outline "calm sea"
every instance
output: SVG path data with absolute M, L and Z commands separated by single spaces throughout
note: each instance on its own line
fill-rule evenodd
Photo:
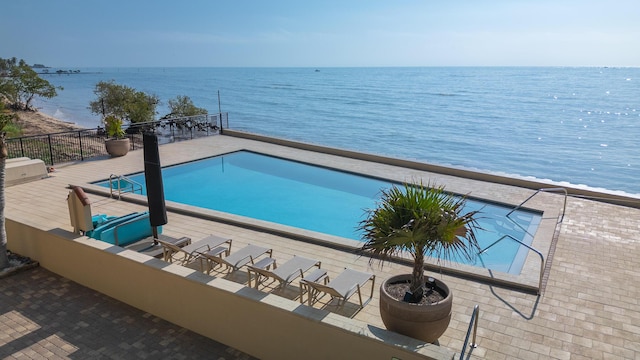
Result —
M 99 117 L 90 113 L 88 103 L 95 98 L 93 87 L 100 80 L 110 80 L 158 95 L 163 103 L 158 108 L 160 117 L 167 112 L 167 101 L 177 95 L 188 95 L 198 106 L 218 113 L 218 91 L 221 110 L 229 113 L 229 124 L 231 128 L 295 140 L 425 162 L 460 167 L 518 177 L 532 177 L 545 181 L 640 194 L 640 156 L 637 144 L 640 133 L 640 68 L 457 67 L 427 68 L 80 68 L 80 73 L 68 75 L 47 74 L 42 77 L 65 89 L 55 98 L 37 103 L 43 112 L 86 127 L 99 126 Z

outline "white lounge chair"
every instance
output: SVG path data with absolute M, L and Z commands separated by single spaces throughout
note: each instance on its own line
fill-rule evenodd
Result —
M 177 260 L 181 265 L 185 265 L 200 257 L 204 252 L 215 253 L 219 255 L 223 254 L 229 254 L 231 248 L 232 240 L 227 238 L 223 238 L 215 235 L 209 235 L 209 236 L 185 246 L 181 247 L 175 244 L 162 239 L 161 237 L 156 239 L 163 247 L 163 259 L 171 263 Z M 200 270 L 203 271 L 202 259 L 200 265 Z
M 229 272 L 240 269 L 243 266 L 250 263 L 255 265 L 255 260 L 261 256 L 267 254 L 271 259 L 272 253 L 272 249 L 267 248 L 255 245 L 248 245 L 224 257 L 222 252 L 214 251 L 217 250 L 202 252 L 200 255 L 207 260 L 207 274 L 209 274 L 212 269 L 220 265 L 224 265 Z
M 308 292 L 308 305 L 312 305 L 313 300 L 318 298 L 319 293 L 325 293 L 338 300 L 338 307 L 343 306 L 353 294 L 358 293 L 360 308 L 362 308 L 372 299 L 375 285 L 375 275 L 350 269 L 347 268 L 335 278 L 331 281 L 325 272 L 316 270 L 307 277 L 300 280 L 301 293 Z M 362 293 L 361 288 L 371 279 L 371 290 L 369 298 L 363 302 Z M 299 301 L 303 302 L 302 295 Z
M 321 262 L 314 259 L 310 259 L 300 256 L 294 256 L 294 257 L 278 266 L 276 260 L 272 258 L 267 258 L 262 260 L 255 264 L 248 266 L 249 286 L 251 286 L 252 273 L 255 273 L 255 288 L 257 289 L 259 283 L 269 278 L 279 281 L 278 287 L 284 287 L 299 277 L 303 277 L 305 272 L 315 266 L 320 269 Z M 273 270 L 268 269 L 273 265 Z

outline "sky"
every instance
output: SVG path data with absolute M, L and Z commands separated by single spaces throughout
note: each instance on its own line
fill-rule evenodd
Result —
M 187 0 L 114 0 L 102 1 L 80 0 L 3 0 L 0 4 L 0 58 L 16 58 L 53 67 L 319 67 L 422 66 L 640 66 L 640 0 L 400 0 L 316 1 L 302 0 L 278 1 L 255 0 L 239 1 Z

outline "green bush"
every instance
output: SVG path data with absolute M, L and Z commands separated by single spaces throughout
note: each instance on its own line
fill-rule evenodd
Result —
M 112 115 L 108 115 L 104 120 L 106 131 L 109 137 L 120 139 L 125 137 L 125 133 L 122 127 L 124 121 Z
M 92 113 L 107 116 L 111 115 L 131 123 L 137 123 L 153 121 L 156 114 L 156 106 L 159 102 L 159 98 L 155 95 L 152 95 L 139 91 L 127 86 L 118 84 L 112 81 L 101 81 L 95 85 L 94 92 L 97 98 L 89 103 Z

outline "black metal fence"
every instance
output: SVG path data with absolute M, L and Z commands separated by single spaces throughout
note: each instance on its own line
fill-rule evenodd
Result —
M 9 158 L 24 157 L 43 160 L 46 164 L 51 165 L 73 161 L 83 160 L 107 155 L 104 142 L 107 137 L 104 128 L 99 127 L 95 129 L 87 129 L 6 139 Z M 228 113 L 219 113 L 175 118 L 163 119 L 151 122 L 132 124 L 126 129 L 126 136 L 130 138 L 131 151 L 142 147 L 142 133 L 149 131 L 156 133 L 160 144 L 180 141 L 218 134 L 222 126 L 228 127 Z

